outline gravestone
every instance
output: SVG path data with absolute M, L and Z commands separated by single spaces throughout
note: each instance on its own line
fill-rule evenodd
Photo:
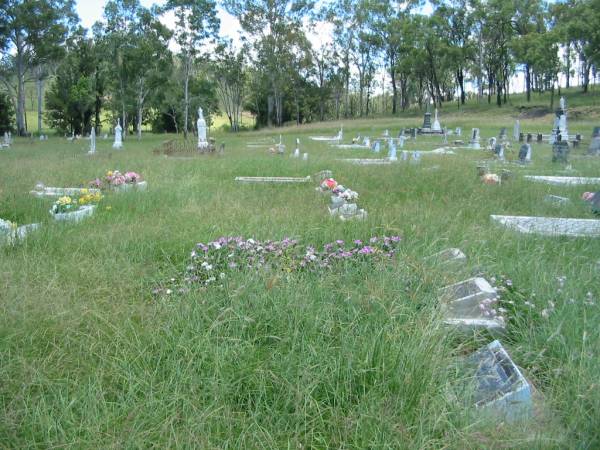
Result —
M 197 128 L 198 140 L 197 149 L 202 150 L 208 148 L 209 144 L 207 140 L 207 129 L 206 122 L 203 115 L 203 111 L 201 107 L 199 107 L 198 110 Z
M 542 143 L 543 141 L 543 135 L 540 133 L 538 133 L 536 139 L 538 143 Z
M 418 132 L 417 128 L 413 128 L 411 131 L 412 137 L 414 141 L 415 139 L 416 141 Z
M 396 146 L 393 139 L 390 139 L 389 142 L 389 148 L 388 159 L 391 161 L 397 161 L 397 151 Z
M 307 161 L 308 159 L 308 153 L 303 153 L 302 159 L 303 161 Z
M 399 148 L 403 149 L 404 145 L 406 139 L 404 135 L 403 135 L 399 137 Z
M 90 149 L 88 152 L 88 154 L 95 154 L 96 152 L 96 136 L 95 127 L 92 127 L 90 135 Z
M 299 148 L 296 148 L 293 153 L 292 156 L 292 157 L 297 158 L 301 157 L 300 156 L 300 152 Z
M 554 143 L 552 147 L 553 156 L 552 157 L 552 162 L 567 163 L 568 161 L 568 157 L 570 150 L 568 142 L 560 140 Z
M 595 155 L 600 155 L 600 127 L 595 127 L 593 131 L 592 138 L 590 145 L 588 149 L 588 154 Z
M 494 154 L 502 161 L 506 160 L 505 159 L 504 150 L 504 145 L 502 144 L 496 144 L 493 151 L 494 151 Z
M 460 127 L 456 127 L 455 132 L 455 133 L 457 136 L 461 136 L 462 134 L 462 128 Z
M 518 157 L 520 163 L 527 163 L 531 162 L 531 145 L 529 144 L 522 144 L 520 148 Z
M 438 111 L 436 107 L 435 111 L 434 122 L 432 127 L 432 131 L 437 132 L 442 132 L 441 126 L 439 121 L 438 118 Z
M 380 153 L 380 141 L 375 141 L 373 148 L 373 152 L 376 153 Z
M 518 120 L 516 120 L 514 125 L 513 132 L 513 140 L 516 141 L 520 140 L 521 133 L 520 130 L 520 121 Z
M 507 139 L 507 129 L 506 127 L 502 127 L 499 136 L 499 140 L 502 141 L 506 141 Z
M 524 133 L 519 133 L 518 140 L 518 142 L 522 143 L 523 141 L 524 143 L 525 138 Z
M 472 130 L 472 134 L 469 146 L 473 149 L 480 149 L 480 141 L 479 128 L 473 128 Z
M 448 130 L 445 128 L 444 127 L 443 134 L 443 140 L 442 138 L 443 144 L 448 144 Z
M 401 153 L 401 160 L 404 161 L 408 161 L 409 157 L 409 152 L 405 150 L 404 149 Z
M 3 146 L 8 147 L 10 146 L 10 141 L 9 132 L 5 131 L 4 135 L 4 139 Z
M 554 121 L 554 126 L 552 132 L 552 143 L 556 142 L 560 137 L 562 141 L 568 141 L 567 117 L 565 97 L 561 97 L 560 102 L 560 106 L 556 111 L 556 115 Z
M 496 137 L 492 137 L 488 139 L 488 149 L 495 151 L 495 146 L 496 148 L 497 141 Z
M 533 135 L 530 133 L 527 134 L 527 138 L 526 142 L 528 143 L 532 143 L 533 141 Z
M 122 138 L 122 128 L 120 124 L 120 120 L 119 118 L 116 126 L 115 129 L 115 140 L 112 147 L 115 149 L 122 149 L 123 145 Z
M 412 157 L 411 161 L 412 163 L 419 164 L 421 160 L 421 157 L 422 155 L 420 151 L 416 151 L 412 152 Z
M 430 130 L 431 128 L 431 114 L 428 109 L 427 110 L 424 115 L 423 129 L 426 130 Z

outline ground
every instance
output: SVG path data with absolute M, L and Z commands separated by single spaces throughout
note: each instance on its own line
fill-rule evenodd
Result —
M 476 176 L 477 161 L 491 158 L 487 152 L 462 150 L 455 156 L 424 156 L 421 165 L 358 167 L 336 160 L 341 157 L 371 157 L 364 150 L 336 150 L 307 138 L 315 134 L 336 134 L 339 122 L 232 135 L 216 132 L 217 143 L 226 142 L 225 154 L 188 160 L 167 159 L 152 153 L 168 136 L 145 135 L 141 142 L 127 138 L 123 152 L 111 150 L 111 141 L 98 140 L 96 157 L 87 157 L 88 142 L 52 137 L 46 142 L 19 140 L 0 156 L 0 217 L 20 223 L 42 222 L 43 228 L 24 243 L 0 249 L 0 445 L 9 448 L 176 448 L 596 448 L 600 445 L 598 372 L 600 239 L 548 238 L 515 234 L 492 224 L 489 214 L 505 214 L 594 218 L 579 198 L 591 186 L 562 188 L 527 182 L 521 174 L 560 174 L 565 165 L 552 165 L 550 146 L 533 144 L 533 165 L 525 168 L 509 165 L 514 177 L 502 186 L 484 186 Z M 531 421 L 516 425 L 481 420 L 451 394 L 460 376 L 456 360 L 493 339 L 489 335 L 461 336 L 440 325 L 436 289 L 478 274 L 497 281 L 509 279 L 515 290 L 506 296 L 516 302 L 503 343 L 536 390 L 536 414 Z M 184 271 L 195 244 L 227 235 L 275 239 L 291 236 L 310 246 L 386 234 L 403 236 L 399 253 L 391 264 L 364 264 L 322 273 L 243 272 L 228 278 L 224 288 L 193 289 L 191 293 L 154 296 L 153 289 Z M 55 224 L 48 213 L 50 203 L 27 194 L 40 181 L 49 186 L 81 186 L 110 169 L 134 170 L 150 183 L 147 193 L 106 194 L 93 218 L 79 224 Z M 282 186 L 236 185 L 235 176 L 304 176 L 330 168 L 336 179 L 360 193 L 360 205 L 370 213 L 367 221 L 343 223 L 328 216 L 325 197 L 316 194 L 313 185 Z M 518 109 L 475 107 L 459 113 L 449 104 L 439 114 L 443 126 L 463 128 L 463 140 L 474 126 L 481 128 L 482 143 L 505 126 L 510 137 Z M 403 127 L 421 125 L 421 116 L 344 122 L 346 140 L 356 134 L 380 136 L 385 128 L 395 135 Z M 573 116 L 581 108 L 588 111 L 569 123 L 570 133 L 583 133 L 586 141 L 600 121 L 594 105 L 573 94 Z M 447 247 L 460 247 L 468 256 L 467 266 L 450 269 L 433 265 L 424 257 Z M 573 152 L 571 164 L 577 176 L 600 176 L 600 159 L 583 158 L 587 145 Z M 272 156 L 264 149 L 247 149 L 245 143 L 281 134 L 288 150 L 286 157 Z M 521 117 L 521 130 L 550 132 L 552 115 Z M 429 150 L 440 146 L 441 138 L 420 138 L 407 149 Z M 547 193 L 570 197 L 571 204 L 557 208 L 542 201 Z M 298 136 L 308 162 L 288 158 Z M 551 300 L 555 311 L 541 315 Z

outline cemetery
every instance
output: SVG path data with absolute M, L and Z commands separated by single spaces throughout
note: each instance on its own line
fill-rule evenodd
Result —
M 0 113 L 0 331 L 1 448 L 599 448 L 600 413 L 600 94 L 594 79 L 584 93 L 580 85 L 563 86 L 548 68 L 532 68 L 533 92 L 502 92 L 502 86 L 459 67 L 446 68 L 445 47 L 429 48 L 435 54 L 411 53 L 410 63 L 420 70 L 392 74 L 398 84 L 392 90 L 382 47 L 373 53 L 382 81 L 364 87 L 363 66 L 349 70 L 347 81 L 328 64 L 340 55 L 315 51 L 301 61 L 292 59 L 311 40 L 300 40 L 279 55 L 254 46 L 273 29 L 260 1 L 249 16 L 245 2 L 218 3 L 217 10 L 241 21 L 248 45 L 241 53 L 221 42 L 207 54 L 194 53 L 207 42 L 213 10 L 209 2 L 154 2 L 155 9 L 118 0 L 108 3 L 94 34 L 59 42 L 60 52 L 39 55 L 58 59 L 43 85 L 39 66 L 27 69 L 25 112 L 18 91 L 0 87 L 0 107 L 15 96 L 10 114 Z M 99 43 L 118 52 L 78 64 Z M 299 79 L 280 69 L 308 63 L 317 65 Z M 304 34 L 303 20 L 287 16 L 277 25 Z M 3 57 L 18 57 L 19 49 L 8 50 L 9 36 L 0 40 Z M 462 76 L 484 87 L 460 93 Z M 179 18 L 163 30 L 158 15 L 167 13 Z M 43 114 L 30 109 L 45 88 Z M 82 75 L 88 64 L 107 72 Z M 347 19 L 356 12 L 337 9 L 334 15 Z M 334 22 L 335 40 L 347 30 Z M 0 19 L 8 19 L 7 7 L 0 4 Z M 517 58 L 505 66 L 523 70 Z M 447 14 L 437 3 L 432 14 Z M 70 76 L 80 80 L 64 90 Z M 543 6 L 549 24 L 552 6 Z M 395 31 L 403 24 L 389 17 Z M 490 20 L 484 7 L 480 20 Z

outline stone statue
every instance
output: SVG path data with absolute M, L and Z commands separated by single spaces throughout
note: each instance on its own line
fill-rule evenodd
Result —
M 115 139 L 113 144 L 113 148 L 116 149 L 122 149 L 123 145 L 122 138 L 122 128 L 120 124 L 120 120 L 119 118 L 116 126 L 115 129 Z
M 198 110 L 197 131 L 198 135 L 198 144 L 197 149 L 206 149 L 209 145 L 207 138 L 207 131 L 206 122 L 203 115 L 203 111 L 201 107 L 199 107 Z

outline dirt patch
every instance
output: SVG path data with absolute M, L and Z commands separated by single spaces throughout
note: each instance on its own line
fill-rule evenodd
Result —
M 551 109 L 547 107 L 531 107 L 523 106 L 518 108 L 519 112 L 519 119 L 528 119 L 539 118 L 551 113 L 553 113 Z

